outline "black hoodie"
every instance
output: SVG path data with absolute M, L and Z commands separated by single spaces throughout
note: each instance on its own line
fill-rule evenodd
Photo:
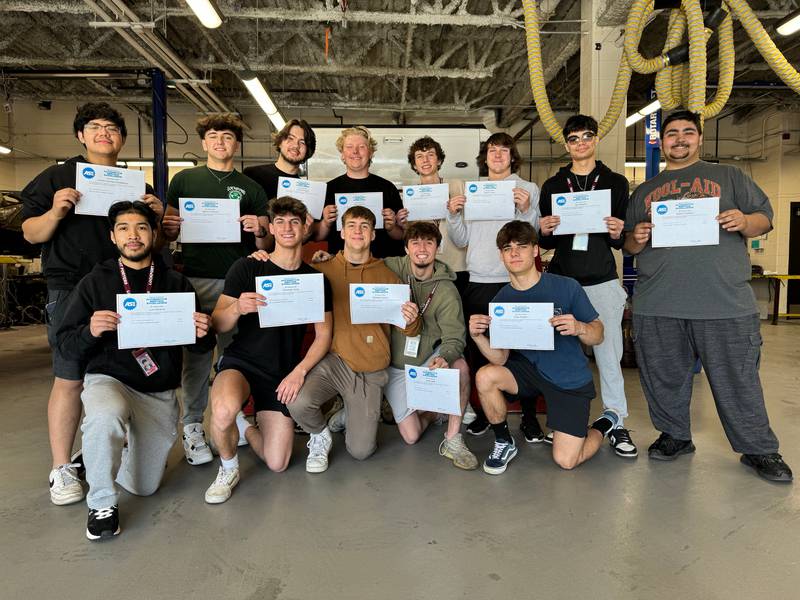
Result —
M 542 249 L 555 249 L 554 256 L 550 262 L 549 272 L 574 278 L 583 286 L 595 285 L 618 278 L 615 260 L 611 248 L 621 249 L 624 241 L 624 235 L 613 241 L 607 233 L 589 233 L 588 251 L 576 251 L 572 249 L 574 235 L 544 235 L 540 233 L 539 244 Z M 624 220 L 629 197 L 629 183 L 623 175 L 614 172 L 598 160 L 595 169 L 588 175 L 588 190 L 599 172 L 596 190 L 611 189 L 611 216 Z M 539 205 L 541 217 L 552 216 L 552 195 L 571 192 L 566 178 L 571 178 L 574 191 L 580 190 L 575 175 L 570 171 L 571 163 L 562 168 L 544 183 L 541 189 Z
M 66 357 L 87 362 L 87 373 L 103 374 L 114 378 L 138 391 L 148 393 L 165 391 L 179 387 L 181 382 L 183 346 L 174 346 L 147 348 L 159 369 L 156 373 L 146 376 L 132 354 L 132 349 L 117 349 L 117 331 L 105 332 L 98 338 L 92 336 L 89 325 L 92 314 L 99 310 L 116 311 L 116 295 L 125 293 L 116 258 L 107 260 L 95 266 L 93 270 L 80 281 L 70 297 L 61 325 L 56 334 L 59 351 Z M 155 267 L 152 291 L 156 293 L 194 292 L 193 287 L 183 275 L 166 267 L 162 259 L 157 254 L 154 258 Z M 149 272 L 149 267 L 137 270 L 125 267 L 132 293 L 144 293 Z M 199 340 L 197 344 L 186 347 L 191 351 L 203 352 L 212 349 L 215 336 L 211 332 Z

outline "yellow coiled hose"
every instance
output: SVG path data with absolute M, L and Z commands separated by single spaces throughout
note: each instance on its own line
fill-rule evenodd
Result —
M 718 115 L 729 98 L 732 90 L 735 63 L 732 20 L 731 13 L 736 15 L 766 62 L 791 89 L 800 94 L 800 75 L 791 65 L 776 46 L 745 0 L 725 0 L 723 6 L 729 11 L 719 26 L 719 74 L 717 90 L 714 100 L 706 104 L 707 43 L 713 31 L 705 26 L 699 0 L 682 0 L 680 10 L 671 11 L 664 48 L 660 56 L 647 59 L 639 53 L 638 48 L 644 27 L 653 11 L 653 0 L 635 0 L 630 9 L 625 29 L 624 50 L 608 109 L 598 127 L 601 139 L 612 129 L 620 117 L 626 98 L 632 71 L 643 74 L 656 73 L 655 87 L 657 96 L 663 108 L 668 110 L 682 105 L 706 119 Z M 557 142 L 564 143 L 562 128 L 552 111 L 546 91 L 541 56 L 538 13 L 535 0 L 523 0 L 530 82 L 534 102 L 542 122 L 549 135 Z M 670 65 L 668 53 L 681 45 L 685 32 L 688 38 L 689 58 L 688 64 Z

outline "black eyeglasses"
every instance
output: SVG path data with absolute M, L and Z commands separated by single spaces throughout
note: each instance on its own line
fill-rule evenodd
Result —
M 598 135 L 591 131 L 587 131 L 580 135 L 571 135 L 566 138 L 567 143 L 570 145 L 575 145 L 582 141 L 585 142 L 590 142 Z

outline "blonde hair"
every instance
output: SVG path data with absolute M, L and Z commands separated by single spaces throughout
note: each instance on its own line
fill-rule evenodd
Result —
M 363 126 L 359 125 L 344 129 L 343 129 L 340 135 L 336 141 L 336 145 L 337 149 L 340 153 L 343 152 L 344 140 L 351 135 L 357 135 L 363 137 L 367 142 L 371 155 L 374 155 L 377 149 L 377 141 L 372 136 L 370 130 Z

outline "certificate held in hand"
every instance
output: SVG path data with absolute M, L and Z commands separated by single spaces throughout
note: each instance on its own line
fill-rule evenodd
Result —
M 611 202 L 610 189 L 554 194 L 552 196 L 552 216 L 560 216 L 560 222 L 553 232 L 554 235 L 605 233 L 609 230 L 604 218 L 611 216 Z
M 302 202 L 306 207 L 314 219 L 320 220 L 324 206 L 327 184 L 323 182 L 311 181 L 299 178 L 279 177 L 277 193 L 277 198 L 286 197 L 292 197 Z
M 116 310 L 120 317 L 117 332 L 119 349 L 158 347 L 194 344 L 196 340 L 196 332 L 194 320 L 195 296 L 193 292 L 159 294 L 153 293 L 129 294 L 116 294 Z
M 255 281 L 257 292 L 266 298 L 267 305 L 259 307 L 258 312 L 260 328 L 303 324 L 320 322 L 324 321 L 324 293 L 323 274 L 281 275 L 257 277 Z
M 375 229 L 383 229 L 383 196 L 382 192 L 365 192 L 363 193 L 339 193 L 335 195 L 335 204 L 337 209 L 336 226 L 338 232 L 342 229 L 342 217 L 345 211 L 353 206 L 363 206 L 369 209 L 375 216 L 376 222 Z
M 146 192 L 144 172 L 122 168 L 78 162 L 76 166 L 76 190 L 81 194 L 80 199 L 75 207 L 75 214 L 84 215 L 107 216 L 111 205 L 120 201 L 139 201 Z
M 180 239 L 181 243 L 241 243 L 240 206 L 239 201 L 226 198 L 179 198 L 179 212 L 182 219 Z
M 512 221 L 515 216 L 515 207 L 513 199 L 513 191 L 516 184 L 515 180 L 501 180 L 499 181 L 474 181 L 465 183 L 465 193 L 466 199 L 464 207 L 464 220 Z
M 489 313 L 491 320 L 489 329 L 490 347 L 498 349 L 534 350 L 554 350 L 554 327 L 550 324 L 550 320 L 554 315 L 554 303 L 515 303 L 489 303 Z
M 377 284 L 359 283 L 357 284 L 349 284 L 350 300 L 350 315 L 352 324 L 363 324 L 382 323 L 393 324 L 403 329 L 407 326 L 401 310 L 402 305 L 410 299 L 410 287 L 406 284 Z
M 422 185 L 402 186 L 404 207 L 409 210 L 408 221 L 436 220 L 447 218 L 447 205 L 449 198 L 449 184 L 431 184 L 429 185 Z
M 652 248 L 715 245 L 719 245 L 719 223 L 716 219 L 719 213 L 719 198 L 715 197 L 699 198 L 654 202 L 651 206 L 651 219 L 653 224 L 652 235 Z
M 431 370 L 423 366 L 413 366 L 405 365 L 405 377 L 406 399 L 408 408 L 418 410 L 455 415 L 461 415 L 459 384 L 459 370 L 439 368 Z

